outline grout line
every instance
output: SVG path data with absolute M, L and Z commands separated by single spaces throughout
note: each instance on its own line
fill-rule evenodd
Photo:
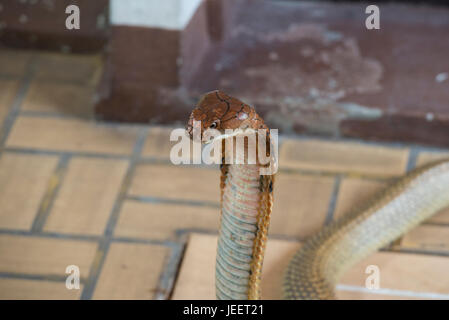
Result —
M 106 238 L 102 238 L 99 242 L 97 251 L 95 255 L 95 259 L 90 268 L 87 281 L 80 296 L 80 300 L 92 300 L 93 294 L 95 290 L 101 271 L 106 259 L 106 256 L 109 250 L 110 245 L 110 241 Z
M 43 281 L 62 282 L 66 282 L 67 277 L 66 276 L 50 274 L 44 275 L 46 274 L 28 274 L 24 273 L 8 272 L 0 272 L 0 278 L 9 279 L 17 279 L 32 280 Z M 86 279 L 82 277 L 80 277 L 80 283 L 85 283 Z
M 406 168 L 406 172 L 409 172 L 416 168 L 418 155 L 420 152 L 417 148 L 413 147 L 411 147 L 409 153 L 408 161 L 407 164 Z
M 390 175 L 383 175 L 364 172 L 337 171 L 326 171 L 317 169 L 317 170 L 310 169 L 294 168 L 290 168 L 282 167 L 284 168 L 279 168 L 278 173 L 289 174 L 297 174 L 313 176 L 333 177 L 337 176 L 341 176 L 342 178 L 347 177 L 352 177 L 361 179 L 365 179 L 377 181 L 388 181 L 396 179 L 402 176 L 404 174 Z
M 36 118 L 45 118 L 64 119 L 85 120 L 91 120 L 91 117 L 74 114 L 64 113 L 65 112 L 47 111 L 41 111 L 25 110 L 21 110 L 23 111 L 19 111 L 19 116 L 23 117 Z
M 339 193 L 339 191 L 341 183 L 341 179 L 342 179 L 341 175 L 337 175 L 335 178 L 334 183 L 332 194 L 329 203 L 328 209 L 325 220 L 324 225 L 328 225 L 329 224 L 333 221 L 334 217 L 335 210 Z
M 289 242 L 302 243 L 308 240 L 311 236 L 312 235 L 301 235 L 295 236 L 282 234 L 278 234 L 274 233 L 275 234 L 269 234 L 269 239 L 273 239 L 285 241 Z
M 122 182 L 120 192 L 115 201 L 115 203 L 106 226 L 103 237 L 99 242 L 96 256 L 96 260 L 92 265 L 89 273 L 88 280 L 81 294 L 81 300 L 91 300 L 97 284 L 101 271 L 106 259 L 107 254 L 109 250 L 112 239 L 113 232 L 120 213 L 121 207 L 134 174 L 136 161 L 142 151 L 148 129 L 146 128 L 140 128 L 138 136 L 133 150 L 133 154 L 130 160 L 127 172 Z
M 159 300 L 168 300 L 172 293 L 176 280 L 179 270 L 180 265 L 183 257 L 185 248 L 185 244 L 178 244 L 177 246 L 173 246 L 170 255 L 166 261 L 162 270 L 158 283 L 157 289 L 155 294 L 154 299 Z
M 412 171 L 416 168 L 417 160 L 418 155 L 420 152 L 416 147 L 412 146 L 409 149 L 408 161 L 407 162 L 406 169 L 406 173 L 408 173 Z M 405 235 L 404 233 L 403 235 L 392 241 L 391 241 L 387 248 L 389 248 L 393 250 L 394 248 L 399 247 L 400 248 L 402 241 Z
M 303 134 L 295 134 L 283 133 L 282 136 L 284 140 L 293 140 L 306 141 L 311 140 L 323 142 L 342 143 L 350 143 L 369 146 L 378 147 L 385 147 L 393 149 L 400 149 L 413 147 L 421 151 L 441 151 L 448 150 L 449 148 L 448 146 L 432 146 L 410 142 L 384 141 L 365 140 L 361 138 L 346 137 L 337 137 L 339 138 L 328 136 L 329 137 L 316 135 L 301 133 Z
M 425 225 L 439 227 L 449 227 L 449 222 L 441 222 L 429 221 L 425 221 L 420 224 L 421 225 Z
M 101 235 L 70 234 L 59 233 L 53 232 L 40 232 L 34 233 L 30 231 L 26 230 L 2 229 L 0 227 L 0 235 L 9 235 L 25 237 L 34 237 L 55 239 L 70 240 L 79 241 L 96 242 L 101 241 L 101 239 L 105 237 Z M 111 242 L 130 243 L 137 243 L 157 245 L 170 246 L 175 246 L 180 244 L 180 242 L 176 241 L 156 239 L 137 238 L 127 237 L 111 237 Z
M 199 164 L 179 164 L 175 165 L 170 161 L 169 157 L 165 158 L 142 156 L 138 158 L 137 163 L 140 164 L 151 164 L 156 165 L 165 166 L 169 165 L 174 167 L 178 167 L 183 168 L 181 167 L 190 168 L 196 168 L 210 170 L 219 170 L 219 165 L 217 164 L 207 164 L 203 163 Z
M 9 74 L 0 73 L 0 80 L 13 81 L 20 81 L 21 77 L 22 77 L 21 75 L 17 75 Z
M 111 242 L 126 243 L 131 243 L 135 244 L 137 243 L 144 244 L 159 245 L 163 246 L 172 247 L 179 246 L 181 243 L 173 241 L 168 240 L 150 239 L 139 238 L 119 237 L 113 237 L 112 239 L 111 237 Z
M 96 242 L 102 237 L 98 236 L 91 235 L 71 234 L 66 234 L 51 232 L 41 232 L 33 233 L 30 231 L 26 230 L 6 229 L 0 228 L 0 235 L 10 235 L 28 237 L 56 238 L 57 239 L 72 240 L 87 241 Z
M 92 81 L 88 81 L 77 79 L 71 79 L 44 77 L 40 76 L 38 79 L 40 83 L 48 84 L 63 85 L 73 85 L 86 88 L 90 88 L 95 87 L 96 84 L 91 82 Z
M 380 250 L 383 251 L 392 252 L 396 253 L 409 254 L 426 255 L 433 256 L 445 257 L 449 257 L 449 250 L 442 251 L 430 250 L 424 250 L 416 248 L 404 248 L 398 247 L 400 248 L 394 249 L 386 248 L 386 250 Z
M 105 236 L 111 236 L 114 230 L 118 217 L 121 206 L 123 201 L 126 196 L 127 191 L 133 177 L 135 171 L 135 167 L 136 161 L 142 150 L 147 132 L 145 129 L 141 129 L 138 136 L 129 165 L 121 186 L 120 193 L 117 198 L 113 209 L 107 224 L 105 232 Z
M 1 151 L 5 152 L 18 153 L 38 155 L 64 156 L 65 155 L 75 157 L 103 158 L 108 159 L 122 159 L 127 160 L 131 159 L 132 155 L 121 155 L 102 153 L 67 151 L 48 150 L 42 149 L 26 148 L 8 147 L 4 147 Z
M 21 106 L 26 96 L 28 90 L 30 86 L 32 80 L 34 76 L 36 65 L 36 57 L 32 56 L 29 61 L 27 65 L 26 70 L 23 77 L 21 78 L 18 91 L 17 92 L 8 114 L 3 122 L 1 127 L 0 140 L 0 146 L 4 146 L 16 119 L 20 111 Z
M 218 208 L 220 207 L 219 203 L 214 202 L 190 200 L 165 198 L 146 196 L 140 196 L 128 195 L 124 197 L 124 200 L 128 200 L 133 201 L 145 203 L 159 203 L 177 205 L 198 206 L 205 207 Z
M 214 235 L 218 236 L 218 229 L 213 229 L 193 228 L 183 228 L 179 229 L 175 229 L 175 236 L 179 243 L 187 243 L 188 241 L 188 236 L 192 233 L 197 233 L 210 235 Z
M 52 208 L 57 195 L 61 187 L 64 178 L 67 171 L 67 167 L 70 160 L 70 156 L 64 155 L 60 157 L 58 165 L 55 171 L 51 177 L 47 187 L 47 191 L 43 198 L 39 207 L 38 213 L 36 215 L 31 228 L 32 233 L 34 233 L 42 231 L 45 224 Z

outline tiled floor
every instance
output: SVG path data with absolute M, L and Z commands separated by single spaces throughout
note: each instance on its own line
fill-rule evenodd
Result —
M 100 57 L 9 51 L 2 50 L 0 54 L 0 228 L 0 298 L 80 299 L 101 299 L 130 298 L 138 299 L 212 297 L 213 293 L 213 279 L 198 271 L 198 263 L 203 260 L 208 271 L 214 260 L 214 238 L 218 223 L 219 171 L 214 167 L 193 166 L 181 167 L 172 165 L 168 160 L 170 147 L 167 128 L 96 123 L 92 119 L 92 93 L 101 71 Z M 407 171 L 449 151 L 423 147 L 283 137 L 280 147 L 280 171 L 277 178 L 269 254 L 266 265 L 266 297 L 278 298 L 278 276 L 284 260 L 300 245 L 300 241 Z M 376 293 L 362 291 L 365 274 L 359 265 L 345 276 L 339 289 L 339 297 L 350 299 L 444 297 L 449 296 L 449 209 L 432 218 L 389 248 L 368 258 L 385 268 L 384 290 Z M 66 290 L 66 270 L 70 264 L 80 267 L 81 285 L 79 290 Z

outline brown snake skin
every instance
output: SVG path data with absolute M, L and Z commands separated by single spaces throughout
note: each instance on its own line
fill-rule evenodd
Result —
M 449 160 L 442 160 L 413 171 L 389 187 L 370 201 L 334 222 L 328 225 L 307 241 L 291 260 L 285 274 L 283 287 L 285 299 L 335 299 L 335 286 L 341 274 L 353 264 L 371 253 L 390 243 L 441 209 L 449 205 Z M 274 176 L 268 175 L 261 175 L 251 165 L 223 164 L 221 168 L 221 194 L 222 212 L 217 257 L 216 281 L 217 299 L 260 299 L 260 279 L 273 201 L 272 195 Z M 187 131 L 191 134 L 193 120 L 201 121 L 202 131 L 212 127 L 221 131 L 225 129 L 250 128 L 255 129 L 268 128 L 252 107 L 219 91 L 213 91 L 204 95 L 190 115 Z

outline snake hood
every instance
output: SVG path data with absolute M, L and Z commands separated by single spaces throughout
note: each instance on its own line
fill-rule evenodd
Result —
M 261 117 L 256 112 L 254 108 L 235 98 L 231 97 L 217 89 L 203 95 L 190 115 L 186 129 L 189 136 L 193 138 L 194 121 L 201 121 L 201 137 L 203 137 L 203 133 L 209 129 L 214 129 L 218 130 L 223 134 L 226 129 L 255 129 L 268 129 Z M 227 136 L 223 136 L 220 138 L 224 138 Z

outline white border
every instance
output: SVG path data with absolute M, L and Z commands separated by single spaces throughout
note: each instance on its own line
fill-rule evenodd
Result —
M 111 0 L 110 5 L 110 20 L 112 25 L 119 25 L 160 28 L 172 30 L 180 30 L 184 29 L 203 0 Z

